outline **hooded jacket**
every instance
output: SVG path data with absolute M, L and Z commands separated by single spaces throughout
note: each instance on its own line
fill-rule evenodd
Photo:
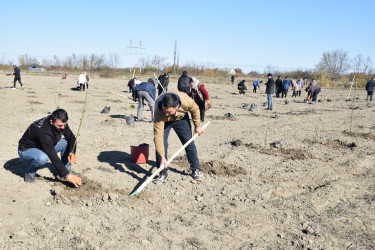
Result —
M 156 89 L 154 85 L 150 82 L 143 82 L 135 87 L 134 88 L 134 95 L 136 95 L 132 98 L 139 96 L 137 94 L 138 91 L 144 91 L 148 92 L 153 100 L 155 100 L 156 96 Z

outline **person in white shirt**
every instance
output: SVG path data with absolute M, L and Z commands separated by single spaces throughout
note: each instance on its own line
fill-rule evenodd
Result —
M 88 72 L 84 71 L 79 75 L 78 81 L 79 89 L 79 91 L 82 91 L 82 89 L 85 90 L 86 78 L 87 73 Z

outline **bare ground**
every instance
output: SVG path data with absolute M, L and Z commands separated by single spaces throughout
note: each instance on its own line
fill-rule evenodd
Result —
M 220 84 L 205 84 L 212 97 L 213 108 L 207 112 L 206 120 L 212 120 L 205 133 L 196 140 L 204 181 L 196 182 L 190 177 L 188 164 L 183 154 L 171 164 L 169 179 L 164 185 L 149 184 L 135 199 L 127 196 L 155 170 L 155 160 L 152 124 L 143 122 L 129 127 L 124 118 L 137 112 L 131 105 L 138 106 L 130 98 L 113 95 L 112 91 L 125 96 L 127 79 L 102 79 L 94 77 L 88 91 L 87 109 L 78 143 L 77 160 L 73 170 L 82 173 L 84 185 L 76 190 L 55 178 L 56 172 L 49 162 L 39 173 L 36 184 L 27 184 L 22 179 L 27 165 L 19 161 L 17 151 L 18 141 L 31 122 L 44 116 L 59 106 L 67 110 L 70 118 L 69 123 L 74 132 L 78 130 L 85 94 L 70 89 L 76 85 L 76 79 L 61 80 L 57 76 L 22 75 L 25 91 L 10 89 L 12 79 L 2 74 L 0 78 L 1 129 L 0 134 L 1 156 L 0 181 L 1 187 L 0 248 L 15 249 L 35 248 L 142 249 L 362 249 L 375 249 L 375 172 L 374 168 L 375 152 L 375 107 L 364 102 L 366 93 L 362 90 L 357 92 L 359 99 L 354 102 L 345 102 L 348 90 L 323 89 L 319 98 L 326 101 L 312 105 L 303 103 L 303 97 L 291 98 L 287 106 L 282 99 L 276 99 L 273 114 L 268 113 L 262 105 L 266 100 L 265 93 L 235 95 L 235 86 Z M 142 143 L 150 144 L 149 162 L 145 164 L 133 164 L 130 157 L 130 146 Z M 181 146 L 175 134 L 171 132 L 169 148 L 170 156 Z M 251 102 L 259 105 L 255 112 L 248 111 Z M 111 107 L 110 114 L 99 113 L 106 105 Z M 146 108 L 144 118 L 150 120 L 150 112 Z M 225 113 L 233 113 L 234 119 L 224 117 Z M 171 90 L 176 89 L 176 82 L 171 81 Z M 353 110 L 352 131 L 349 126 Z

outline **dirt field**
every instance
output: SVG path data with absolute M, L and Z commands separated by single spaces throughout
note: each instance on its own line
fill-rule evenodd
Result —
M 205 84 L 212 98 L 213 108 L 206 113 L 206 120 L 211 122 L 205 133 L 195 140 L 205 181 L 197 183 L 189 175 L 188 165 L 183 154 L 172 164 L 168 182 L 161 185 L 149 184 L 136 198 L 129 198 L 129 194 L 155 170 L 155 160 L 152 123 L 138 123 L 134 126 L 127 125 L 124 117 L 136 113 L 137 105 L 132 100 L 110 93 L 131 96 L 124 92 L 128 79 L 101 79 L 94 77 L 88 91 L 87 107 L 77 147 L 77 162 L 72 168 L 83 175 L 84 185 L 77 189 L 67 186 L 55 178 L 56 171 L 50 163 L 38 171 L 39 176 L 34 184 L 25 183 L 22 179 L 27 166 L 19 161 L 17 151 L 18 141 L 32 122 L 47 115 L 59 106 L 69 112 L 69 124 L 75 134 L 78 129 L 85 97 L 83 92 L 73 91 L 78 75 L 62 80 L 58 76 L 22 75 L 25 90 L 11 90 L 13 78 L 0 74 L 0 103 L 2 108 L 0 138 L 1 156 L 0 181 L 1 188 L 0 249 L 72 248 L 87 249 L 323 249 L 375 249 L 375 105 L 366 106 L 364 89 L 356 92 L 359 98 L 355 103 L 345 101 L 349 90 L 323 90 L 318 99 L 325 100 L 314 105 L 303 103 L 303 97 L 289 98 L 290 102 L 287 106 L 282 99 L 275 99 L 273 113 L 265 111 L 266 94 L 248 92 L 246 96 L 236 94 L 236 85 Z M 150 156 L 147 164 L 132 164 L 129 146 L 150 143 Z M 177 137 L 172 131 L 169 141 L 170 156 L 181 146 Z M 250 103 L 259 104 L 255 112 L 248 111 Z M 99 113 L 106 105 L 111 107 L 110 114 Z M 143 118 L 150 121 L 150 111 L 146 108 Z M 170 90 L 177 90 L 176 81 L 171 81 Z M 223 117 L 228 112 L 234 115 L 233 119 Z M 352 133 L 349 128 L 353 114 Z

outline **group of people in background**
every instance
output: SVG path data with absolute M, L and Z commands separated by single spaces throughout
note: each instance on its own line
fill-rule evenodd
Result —
M 139 84 L 136 84 L 136 78 L 132 78 L 128 83 L 129 91 L 131 91 L 134 101 L 138 100 L 139 103 L 137 113 L 137 121 L 143 121 L 143 115 L 144 101 L 148 101 L 147 102 L 150 108 L 152 118 L 150 122 L 154 122 L 154 116 L 156 96 L 156 88 L 158 91 L 158 96 L 168 92 L 169 78 L 169 73 L 164 73 L 154 80 L 151 77 L 147 82 L 143 82 Z M 194 100 L 198 107 L 200 112 L 200 121 L 204 122 L 205 113 L 207 105 L 211 105 L 208 92 L 203 84 L 195 77 L 189 77 L 185 70 L 178 80 L 178 91 L 183 92 L 188 96 Z
M 293 90 L 292 97 L 301 96 L 304 85 L 304 80 L 300 76 L 298 80 L 289 79 L 287 75 L 283 80 L 279 75 L 275 82 L 275 98 L 287 98 L 289 90 Z M 310 83 L 310 85 L 304 90 L 309 93 L 307 95 L 306 100 L 316 102 L 317 97 L 320 92 L 320 88 L 317 84 L 316 80 L 313 79 Z M 239 94 L 246 94 L 247 88 L 245 84 L 246 80 L 242 80 L 238 85 Z M 253 82 L 253 93 L 257 93 L 257 89 L 259 89 L 263 82 L 258 80 Z

